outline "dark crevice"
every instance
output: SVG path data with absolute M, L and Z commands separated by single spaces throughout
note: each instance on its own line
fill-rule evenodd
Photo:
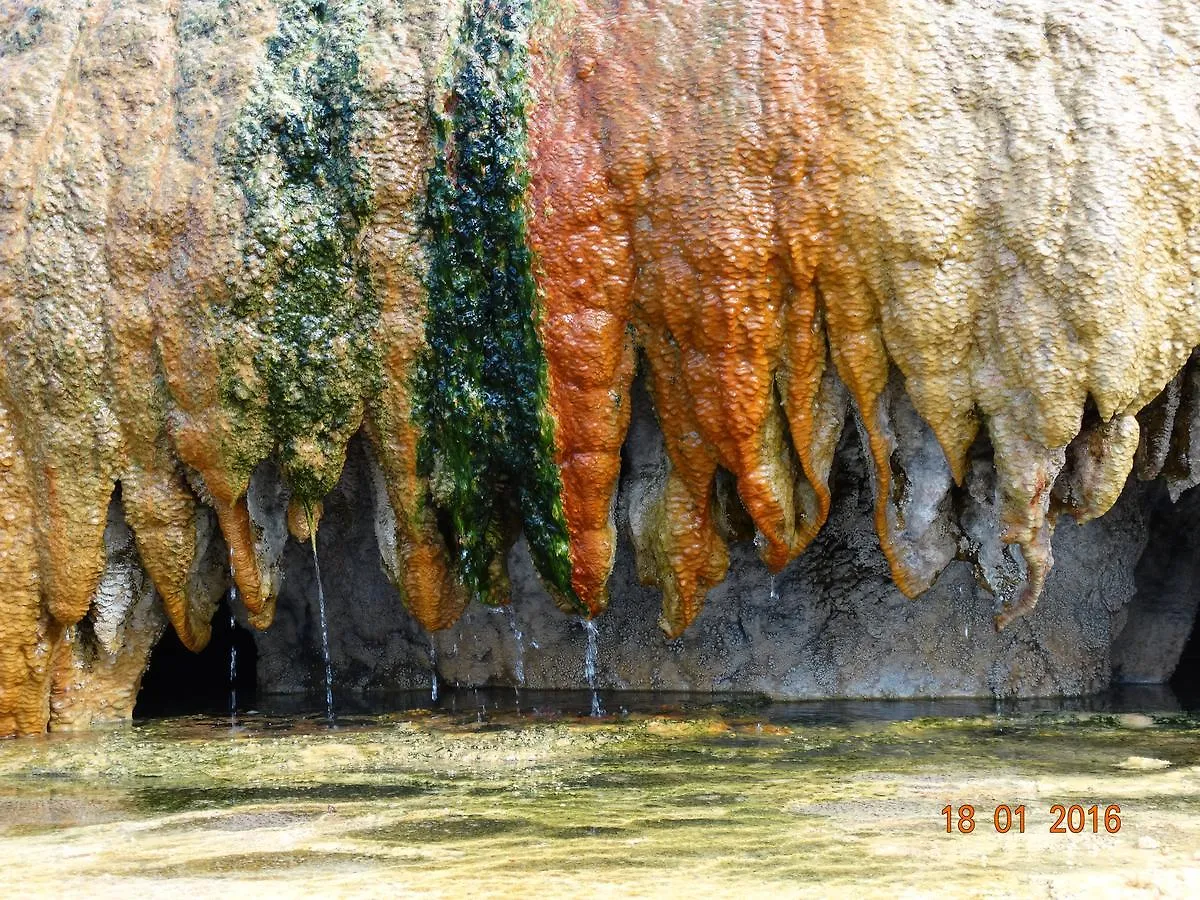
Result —
M 1200 528 L 1200 491 L 1188 491 L 1175 503 L 1171 502 L 1166 485 L 1160 480 L 1142 488 L 1149 517 L 1148 541 L 1135 573 L 1136 592 L 1126 611 L 1125 623 L 1112 644 L 1113 681 L 1120 683 L 1170 683 L 1177 692 L 1200 692 L 1200 642 L 1195 633 L 1197 609 L 1200 604 Z
M 1200 615 L 1195 620 L 1189 637 L 1180 656 L 1179 662 L 1171 679 L 1170 686 L 1186 709 L 1200 709 Z
M 168 628 L 154 649 L 140 689 L 134 711 L 134 718 L 151 718 L 164 716 L 230 712 L 232 691 L 236 687 L 237 708 L 247 709 L 255 700 L 257 669 L 257 649 L 251 631 L 232 623 L 227 598 L 223 598 L 213 618 L 211 640 L 202 652 L 193 653 L 185 647 L 172 629 Z M 237 648 L 236 684 L 230 682 L 231 649 Z

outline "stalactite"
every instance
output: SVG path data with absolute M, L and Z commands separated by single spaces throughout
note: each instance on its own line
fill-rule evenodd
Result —
M 569 534 L 573 591 L 592 616 L 601 613 L 608 605 L 607 581 L 615 560 L 616 544 L 613 504 L 621 463 L 621 448 L 630 418 L 629 391 L 634 372 L 634 347 L 629 328 L 634 267 L 628 224 L 616 192 L 605 171 L 600 123 L 587 119 L 582 86 L 596 60 L 584 54 L 578 68 L 568 54 L 534 53 L 531 74 L 538 91 L 530 114 L 531 173 L 529 234 L 537 259 L 538 281 L 545 309 L 541 330 L 548 370 L 549 404 L 555 415 L 555 460 L 561 472 L 565 521 Z M 533 38 L 537 46 L 556 46 L 563 24 L 552 14 L 534 23 Z
M 9 115 L 4 120 L 4 190 L 0 326 L 7 346 L 0 394 L 10 455 L 3 493 L 12 523 L 3 569 L 12 604 L 0 691 L 1 732 L 40 730 L 46 724 L 50 656 L 91 607 L 105 567 L 104 512 L 115 483 L 121 483 L 127 520 L 167 615 L 186 645 L 197 650 L 207 642 L 212 603 L 195 578 L 209 548 L 206 506 L 213 510 L 230 553 L 225 564 L 254 623 L 265 628 L 273 614 L 286 514 L 255 494 L 255 471 L 272 456 L 285 468 L 284 492 L 310 513 L 339 476 L 345 446 L 380 389 L 381 312 L 373 290 L 373 271 L 389 268 L 399 246 L 412 269 L 413 239 L 394 242 L 388 261 L 364 252 L 363 225 L 373 213 L 368 155 L 360 148 L 360 105 L 383 99 L 367 87 L 383 68 L 394 81 L 433 70 L 447 43 L 431 2 L 394 15 L 389 4 L 284 2 L 266 7 L 246 2 L 123 0 L 97 7 L 68 1 L 12 10 L 0 72 Z M 360 77 L 359 49 L 378 50 L 366 21 L 383 11 L 393 15 L 393 33 L 415 44 L 405 67 L 368 55 L 375 69 Z M 409 122 L 424 120 L 428 91 L 421 85 L 404 99 Z M 428 129 L 402 128 L 407 146 L 424 148 Z M 393 306 L 420 307 L 420 295 L 391 298 Z M 419 342 L 420 327 L 409 327 L 404 339 Z M 382 432 L 378 443 L 393 449 L 392 433 Z
M 659 511 L 639 544 L 652 558 L 641 567 L 664 588 L 665 628 L 675 635 L 696 615 L 708 589 L 725 574 L 725 549 L 712 521 L 712 487 L 718 466 L 731 472 L 757 529 L 764 560 L 774 570 L 802 550 L 827 511 L 828 460 L 843 420 L 839 383 L 852 398 L 872 464 L 877 530 L 897 584 L 910 596 L 923 592 L 957 551 L 949 494 L 963 483 L 969 451 L 982 424 L 994 448 L 1001 538 L 1020 546 L 1029 572 L 1025 588 L 997 618 L 1001 627 L 1033 607 L 1051 563 L 1052 519 L 1063 510 L 1083 521 L 1107 510 L 1124 484 L 1138 439 L 1132 417 L 1171 380 L 1200 336 L 1189 247 L 1195 243 L 1197 112 L 1172 102 L 1187 91 L 1200 41 L 1196 12 L 1180 4 L 1131 30 L 1120 14 L 1083 21 L 1067 2 L 1047 2 L 1022 13 L 972 6 L 767 2 L 631 5 L 583 0 L 566 5 L 543 44 L 539 145 L 535 144 L 535 245 L 575 264 L 543 269 L 549 321 L 621 292 L 613 309 L 637 330 L 670 460 Z M 611 566 L 610 544 L 595 539 L 601 516 L 570 520 L 580 595 L 599 597 Z M 566 509 L 604 510 L 610 479 L 564 485 Z M 625 244 L 637 277 L 590 286 Z M 551 372 L 571 371 L 575 350 L 568 342 L 548 342 Z M 576 398 L 559 388 L 550 398 L 560 422 L 577 417 Z M 1100 418 L 1074 445 L 1089 396 Z M 579 137 L 568 153 L 557 147 L 562 122 Z M 573 247 L 566 236 L 585 228 L 595 251 Z M 775 411 L 775 386 L 783 388 L 786 428 Z M 825 379 L 826 341 L 836 377 Z
M 416 412 L 425 434 L 418 453 L 435 505 L 449 521 L 459 573 L 468 591 L 489 604 L 506 603 L 509 593 L 503 558 L 523 526 L 535 564 L 564 608 L 578 607 L 572 588 L 558 471 L 552 463 L 552 424 L 543 411 L 546 383 L 545 363 L 536 326 L 539 313 L 530 251 L 526 239 L 526 131 L 525 127 L 527 3 L 513 0 L 469 0 L 465 9 L 455 69 L 445 115 L 436 112 L 438 156 L 429 181 L 430 252 L 427 351 L 420 368 L 421 404 Z
M 565 508 L 588 512 L 571 522 L 577 589 L 582 596 L 602 598 L 612 561 L 608 522 L 616 451 L 629 414 L 621 410 L 632 369 L 625 331 L 630 327 L 644 352 L 670 465 L 646 540 L 655 563 L 642 566 L 664 590 L 664 628 L 676 635 L 696 616 L 707 590 L 723 579 L 729 557 L 712 518 L 712 484 L 719 465 L 735 476 L 740 497 L 761 535 L 764 560 L 776 571 L 803 549 L 819 528 L 829 504 L 824 482 L 841 423 L 838 386 L 823 378 L 826 356 L 811 268 L 815 204 L 806 196 L 793 199 L 775 173 L 802 167 L 814 134 L 814 106 L 802 94 L 814 62 L 796 51 L 810 49 L 813 22 L 788 17 L 778 4 L 609 8 L 607 3 L 578 3 L 553 24 L 543 66 L 547 100 L 536 111 L 534 244 L 543 257 L 564 255 L 562 262 L 543 263 L 548 322 L 570 321 L 584 339 L 607 350 L 608 366 L 577 367 L 577 344 L 561 337 L 548 343 L 555 414 L 560 423 L 586 419 L 590 429 L 577 439 L 566 424 L 559 455 L 568 468 L 588 464 L 597 476 L 565 479 Z M 778 77 L 772 62 L 781 53 L 801 68 Z M 571 127 L 576 139 L 559 149 L 556 118 Z M 596 388 L 579 406 L 581 391 L 558 386 L 557 379 Z M 795 445 L 788 420 L 815 440 Z
M 99 723 L 127 720 L 132 714 L 141 677 L 149 661 L 150 652 L 168 623 L 161 606 L 135 552 L 133 534 L 125 523 L 121 500 L 110 502 L 105 533 L 106 561 L 104 573 L 93 595 L 87 616 L 66 630 L 65 639 L 55 654 L 51 705 L 56 727 L 65 730 L 85 729 Z
M 470 598 L 506 602 L 505 554 L 523 529 L 542 578 L 563 610 L 592 617 L 605 610 L 616 551 L 616 493 L 638 359 L 662 430 L 667 463 L 627 505 L 640 574 L 663 590 L 663 630 L 680 635 L 727 572 L 730 542 L 750 535 L 773 573 L 806 549 L 828 517 L 833 455 L 846 426 L 860 430 L 875 494 L 875 526 L 898 587 L 915 597 L 955 558 L 971 560 L 1005 627 L 1033 608 L 1051 565 L 1056 517 L 1095 518 L 1112 505 L 1130 473 L 1166 479 L 1173 496 L 1200 482 L 1200 250 L 1200 114 L 1195 107 L 1200 11 L 1187 0 L 1169 0 L 1150 12 L 1127 0 L 1081 15 L 1079 0 L 1036 0 L 1013 7 L 927 0 L 472 1 L 308 0 L 57 0 L 6 5 L 0 26 L 0 735 L 45 728 L 54 676 L 59 723 L 88 720 L 91 700 L 140 678 L 142 643 L 123 652 L 104 606 L 119 567 L 144 625 L 161 613 L 192 650 L 207 643 L 217 582 L 231 576 L 255 626 L 271 623 L 287 534 L 310 541 L 352 435 L 363 428 L 374 450 L 374 519 L 384 567 L 413 615 L 430 630 L 453 624 Z M 108 515 L 119 484 L 123 525 Z

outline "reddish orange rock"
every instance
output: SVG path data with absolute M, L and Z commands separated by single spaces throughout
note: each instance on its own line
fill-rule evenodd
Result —
M 800 552 L 823 523 L 829 500 L 825 482 L 841 423 L 840 388 L 825 375 L 827 355 L 812 283 L 817 206 L 806 194 L 794 201 L 786 188 L 810 163 L 821 111 L 812 95 L 819 64 L 813 21 L 799 4 L 766 3 L 614 6 L 594 2 L 571 4 L 537 45 L 544 50 L 534 75 L 539 102 L 533 114 L 533 242 L 541 260 L 546 339 L 577 590 L 586 598 L 602 597 L 613 560 L 610 516 L 618 450 L 628 421 L 631 329 L 643 355 L 671 466 L 641 547 L 642 571 L 664 590 L 664 629 L 675 636 L 695 617 L 709 588 L 723 580 L 729 557 L 713 520 L 713 480 L 719 466 L 734 474 L 741 501 L 763 537 L 763 559 L 775 571 Z M 797 433 L 813 438 L 789 448 Z M 596 357 L 602 348 L 610 355 L 608 366 Z
M 1171 381 L 1200 337 L 1194 263 L 1177 254 L 1195 241 L 1198 114 L 1173 104 L 1200 52 L 1198 13 L 1184 2 L 1147 18 L 1132 3 L 1084 21 L 1065 2 L 1039 2 L 1023 17 L 972 4 L 811 2 L 639 3 L 576 0 L 560 3 L 538 37 L 533 145 L 534 244 L 542 258 L 546 340 L 578 591 L 601 598 L 611 565 L 612 466 L 579 466 L 577 456 L 620 443 L 628 345 L 617 339 L 617 322 L 633 326 L 671 463 L 655 512 L 641 516 L 640 571 L 663 588 L 668 633 L 684 629 L 726 567 L 725 549 L 713 521 L 713 480 L 719 467 L 732 473 L 768 566 L 777 570 L 810 542 L 829 510 L 828 477 L 848 398 L 854 402 L 871 463 L 879 538 L 898 586 L 911 597 L 923 592 L 957 551 L 949 492 L 965 478 L 967 453 L 983 424 L 995 454 L 1003 541 L 1020 544 L 1030 571 L 1026 590 L 1000 625 L 1031 609 L 1051 563 L 1050 536 L 1058 508 L 1088 519 L 1111 506 L 1131 466 L 1137 436 L 1131 417 Z M 1079 432 L 1089 396 L 1100 416 L 1084 450 L 1065 450 Z M 603 339 L 581 332 L 594 309 L 610 313 Z M 593 376 L 609 376 L 610 403 L 582 387 Z M 1073 499 L 1050 507 L 1059 474 Z M 1133 38 L 1127 16 L 1155 38 Z

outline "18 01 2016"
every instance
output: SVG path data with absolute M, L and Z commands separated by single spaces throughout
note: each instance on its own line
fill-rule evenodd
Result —
M 1060 834 L 1089 832 L 1100 833 L 1101 829 L 1110 834 L 1118 833 L 1121 827 L 1120 806 L 1114 803 L 1102 808 L 1095 804 L 1087 807 L 1077 804 L 1055 804 L 1050 807 L 1049 815 L 1052 820 L 1048 832 Z M 956 806 L 949 804 L 940 810 L 945 819 L 945 833 L 974 833 L 976 826 L 977 807 L 969 804 Z M 1014 830 L 1025 834 L 1027 809 L 1025 805 L 1010 806 L 1006 803 L 995 807 L 992 814 L 992 823 L 995 832 L 1004 834 Z

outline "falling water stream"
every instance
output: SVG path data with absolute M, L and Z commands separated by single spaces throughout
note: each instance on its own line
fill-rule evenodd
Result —
M 327 622 L 326 609 L 318 557 L 316 541 L 316 530 L 313 526 L 310 516 L 310 543 L 312 550 L 316 580 L 318 600 L 319 617 L 324 665 L 326 709 L 328 722 L 331 726 L 335 724 L 332 687 L 333 683 L 328 626 Z
M 230 611 L 230 631 L 231 635 L 229 676 L 230 692 L 230 721 L 231 727 L 236 727 L 237 701 L 237 660 L 236 631 L 237 625 L 234 613 Z M 236 587 L 232 592 L 232 597 L 236 597 Z
M 437 669 L 437 656 L 436 647 L 431 640 L 429 650 L 429 655 L 431 674 L 431 703 L 436 703 L 439 695 L 439 683 Z
M 524 687 L 526 683 L 525 666 L 525 657 L 524 636 L 518 625 L 511 604 L 502 607 L 515 640 L 516 653 L 514 659 L 514 674 L 518 687 Z
M 597 627 L 594 620 L 587 619 L 583 622 L 587 637 L 584 664 L 584 673 L 591 692 L 591 715 L 598 718 L 604 715 L 597 687 L 598 633 Z
M 237 657 L 236 634 L 236 621 L 234 610 L 238 597 L 233 561 L 233 552 L 232 547 L 229 552 L 230 568 L 230 626 L 231 632 L 230 651 L 229 678 L 230 700 L 229 704 L 230 718 L 230 728 L 236 728 L 237 704 Z

